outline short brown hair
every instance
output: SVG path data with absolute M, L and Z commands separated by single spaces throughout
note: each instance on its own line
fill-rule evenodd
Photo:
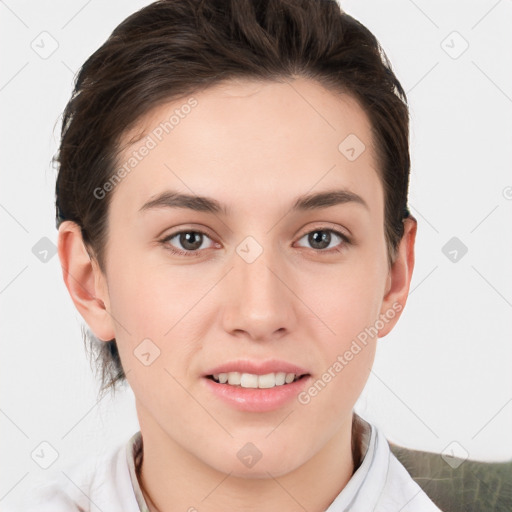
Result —
M 388 250 L 388 260 L 392 261 L 403 234 L 403 219 L 409 215 L 407 200 L 410 164 L 409 147 L 409 117 L 406 96 L 375 36 L 359 22 L 342 11 L 336 0 L 159 0 L 131 15 L 116 28 L 108 39 L 83 65 L 76 78 L 74 90 L 63 116 L 60 149 L 55 158 L 59 168 L 56 186 L 56 214 L 57 228 L 63 220 L 72 220 L 80 226 L 85 245 L 103 271 L 110 194 L 99 200 L 93 192 L 115 173 L 121 137 L 146 113 L 160 104 L 197 92 L 225 80 L 241 77 L 257 80 L 278 81 L 298 76 L 315 80 L 330 90 L 349 93 L 357 100 L 370 119 L 385 198 L 384 229 Z M 84 339 L 89 338 L 101 371 L 102 392 L 125 379 L 115 339 L 101 343 L 89 332 Z

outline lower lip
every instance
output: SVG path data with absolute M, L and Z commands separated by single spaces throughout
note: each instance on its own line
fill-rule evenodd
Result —
M 215 395 L 228 404 L 241 411 L 254 412 L 265 412 L 279 409 L 292 400 L 305 388 L 311 377 L 312 376 L 305 376 L 298 380 L 288 384 L 261 389 L 259 388 L 246 388 L 218 383 L 209 378 L 203 378 L 208 389 Z

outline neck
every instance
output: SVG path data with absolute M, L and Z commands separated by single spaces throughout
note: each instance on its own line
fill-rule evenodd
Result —
M 150 512 L 165 512 L 171 510 L 214 512 L 235 509 L 250 512 L 262 510 L 280 512 L 295 511 L 298 507 L 313 512 L 324 512 L 348 482 L 362 460 L 360 447 L 363 424 L 356 414 L 353 421 L 346 422 L 321 450 L 305 463 L 291 472 L 276 478 L 269 473 L 269 478 L 242 478 L 217 471 L 179 446 L 161 430 L 152 431 L 145 437 L 142 423 L 141 432 L 144 440 L 142 461 L 138 474 L 138 479 Z

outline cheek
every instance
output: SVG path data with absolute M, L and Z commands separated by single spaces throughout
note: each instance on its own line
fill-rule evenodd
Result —
M 199 279 L 192 266 L 171 266 L 165 263 L 154 264 L 146 259 L 134 257 L 118 259 L 118 265 L 112 265 L 109 274 L 109 286 L 110 310 L 115 326 L 116 339 L 125 372 L 134 369 L 137 376 L 141 366 L 140 353 L 150 353 L 150 357 L 158 356 L 151 365 L 152 370 L 162 371 L 166 368 L 176 374 L 188 367 L 187 363 L 192 353 L 200 349 L 200 340 L 204 337 L 201 330 L 205 322 L 201 322 L 202 299 L 211 287 L 210 279 Z
M 378 318 L 382 301 L 382 289 L 384 285 L 386 273 L 385 261 L 380 263 L 369 257 L 366 261 L 363 255 L 357 262 L 349 267 L 340 266 L 336 271 L 336 275 L 332 274 L 309 282 L 309 300 L 316 314 L 322 321 L 324 335 L 318 337 L 318 331 L 312 339 L 317 339 L 319 351 L 322 355 L 323 368 L 319 377 L 324 377 L 329 389 L 318 402 L 325 401 L 324 406 L 329 410 L 329 402 L 339 413 L 339 408 L 352 407 L 365 384 L 374 360 L 377 339 L 375 325 Z M 323 385 L 322 381 L 316 386 L 321 389 Z
M 341 349 L 367 327 L 373 325 L 378 317 L 383 297 L 382 290 L 384 286 L 386 275 L 384 265 L 371 261 L 365 262 L 362 256 L 355 264 L 345 266 L 341 265 L 325 274 L 316 276 L 306 281 L 303 293 L 314 311 L 325 324 L 327 335 L 333 342 L 328 345 Z
M 317 287 L 310 300 L 315 306 L 315 312 L 327 328 L 321 327 L 323 335 L 319 335 L 319 329 L 312 339 L 316 339 L 315 356 L 320 356 L 321 362 L 314 380 L 299 401 L 312 411 L 326 423 L 336 428 L 341 420 L 351 411 L 366 384 L 374 360 L 377 343 L 376 331 L 372 330 L 379 313 L 380 305 L 379 295 L 374 282 L 377 277 L 370 272 L 359 272 L 355 270 L 349 274 L 324 282 L 321 290 Z
M 149 258 L 139 257 L 135 255 L 118 259 L 118 265 L 112 265 L 109 283 L 109 291 L 112 313 L 124 319 L 131 327 L 126 326 L 129 331 L 136 331 L 138 335 L 161 337 L 189 311 L 208 290 L 208 283 L 198 277 L 198 272 L 193 270 L 193 266 L 179 266 L 168 263 L 162 258 L 156 263 Z

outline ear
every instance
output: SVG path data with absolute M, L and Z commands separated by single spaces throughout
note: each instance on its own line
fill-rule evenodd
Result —
M 378 337 L 384 337 L 391 331 L 396 324 L 405 306 L 407 299 L 414 266 L 414 249 L 417 226 L 417 222 L 414 217 L 410 216 L 404 220 L 404 233 L 397 250 L 396 257 L 389 270 L 385 292 L 379 318 L 383 319 L 383 328 L 379 330 Z
M 115 338 L 114 329 L 114 324 L 110 315 L 108 289 L 105 276 L 101 271 L 95 259 L 90 257 L 84 244 L 80 227 L 75 222 L 65 221 L 59 226 L 58 243 L 58 253 L 62 269 L 64 282 L 77 309 L 96 337 L 103 341 L 107 341 Z

